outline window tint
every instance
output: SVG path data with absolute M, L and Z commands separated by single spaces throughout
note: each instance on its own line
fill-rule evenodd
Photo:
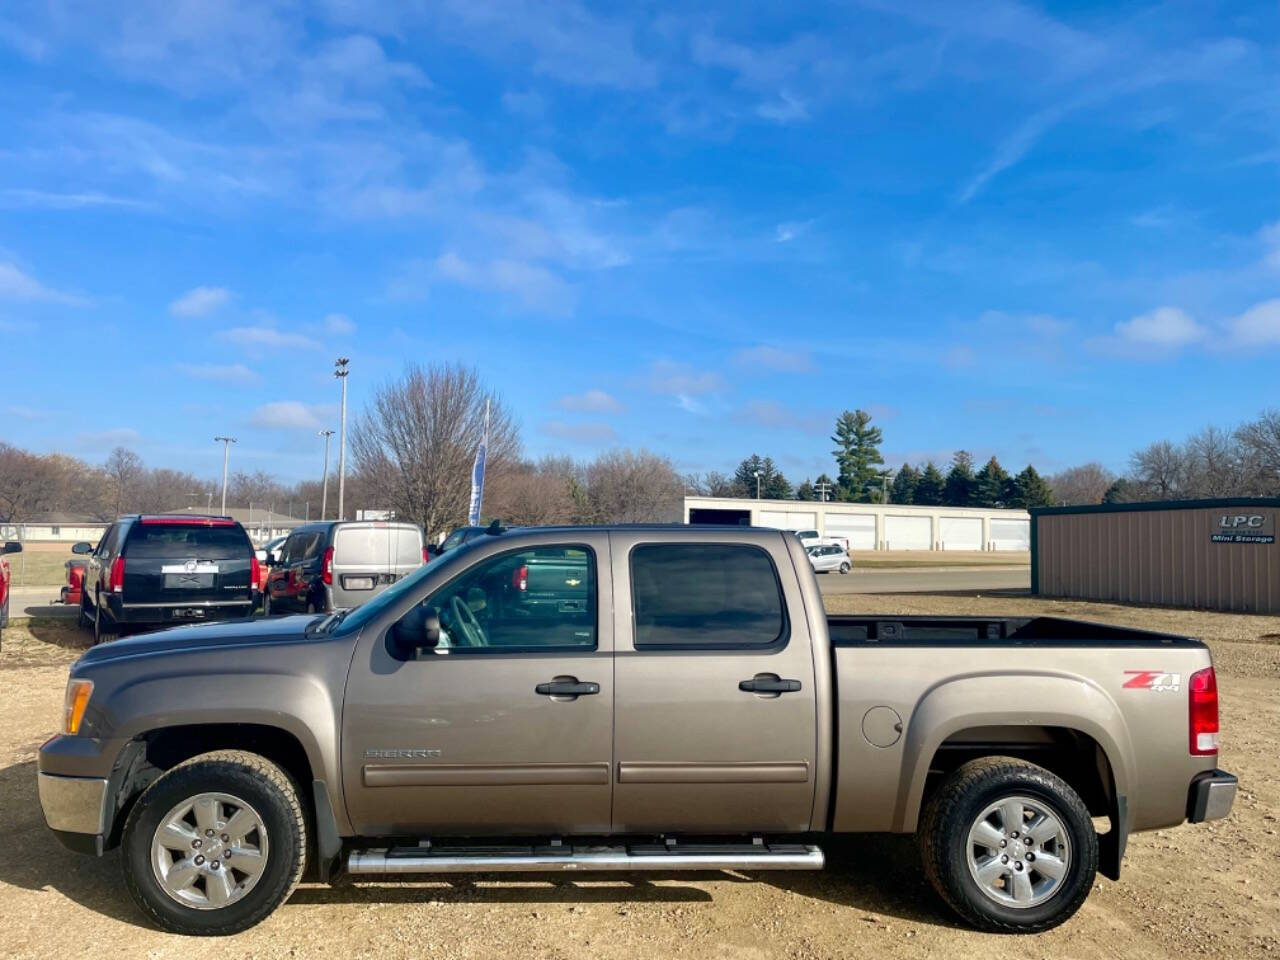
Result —
M 785 639 L 786 627 L 780 586 L 771 560 L 764 551 L 752 546 L 728 544 L 655 544 L 635 546 L 631 558 L 636 647 L 765 647 Z
M 134 523 L 129 532 L 127 542 L 127 554 L 132 557 L 218 559 L 243 557 L 253 552 L 247 533 L 239 526 L 219 526 Z
M 436 612 L 442 628 L 439 648 L 471 652 L 553 648 L 596 648 L 596 576 L 594 555 L 584 546 L 545 546 L 493 556 L 472 566 L 426 600 L 425 604 Z

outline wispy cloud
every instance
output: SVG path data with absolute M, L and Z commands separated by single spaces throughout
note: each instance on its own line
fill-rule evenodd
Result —
M 324 318 L 323 327 L 330 334 L 340 336 L 349 336 L 356 332 L 356 325 L 347 315 L 339 313 L 330 313 Z
M 261 377 L 247 366 L 241 363 L 229 364 L 216 364 L 210 363 L 194 364 L 180 363 L 175 365 L 175 369 L 184 376 L 193 379 L 236 384 L 249 384 L 259 382 Z
M 775 227 L 774 240 L 778 243 L 789 243 L 808 231 L 814 222 L 813 218 L 803 221 L 789 221 L 780 223 Z
M 571 394 L 562 396 L 559 401 L 561 407 L 569 411 L 607 414 L 618 413 L 624 409 L 622 404 L 610 394 L 602 390 L 592 389 L 580 394 Z
M 197 286 L 170 303 L 168 309 L 171 316 L 178 318 L 198 318 L 210 315 L 231 301 L 232 295 L 230 291 L 223 287 Z
M 1061 119 L 1065 112 L 1064 107 L 1052 107 L 1035 113 L 1022 122 L 1013 132 L 1000 143 L 988 163 L 961 188 L 957 201 L 962 205 L 967 204 L 979 194 L 992 179 L 1021 161 L 1043 135 Z
M 78 446 L 93 449 L 107 449 L 117 446 L 129 446 L 136 445 L 141 438 L 139 431 L 129 427 L 116 427 L 94 431 L 82 432 L 76 436 L 75 441 Z
M 544 422 L 539 428 L 542 433 L 559 439 L 582 443 L 611 443 L 617 439 L 617 432 L 610 424 L 601 422 L 586 422 L 572 423 L 556 420 Z
M 1160 348 L 1179 348 L 1203 339 L 1208 331 L 1182 309 L 1169 306 L 1162 306 L 1150 312 L 1136 316 L 1129 320 L 1116 323 L 1115 334 L 1120 341 L 1130 344 L 1150 346 Z
M 54 192 L 31 189 L 8 188 L 0 191 L 0 207 L 26 209 L 72 210 L 88 208 L 111 208 L 144 209 L 151 205 L 133 198 L 116 196 L 94 191 L 78 192 Z
M 316 340 L 303 334 L 283 331 L 271 326 L 259 325 L 257 326 L 241 326 L 228 329 L 220 335 L 233 343 L 247 347 L 257 346 L 284 349 L 290 348 L 317 349 L 322 345 Z
M 572 289 L 560 277 L 538 264 L 503 258 L 485 262 L 469 260 L 452 251 L 448 251 L 437 258 L 432 264 L 432 275 L 439 280 L 478 290 L 499 294 L 508 302 L 525 310 L 561 315 L 571 312 L 575 299 Z
M 1250 308 L 1227 322 L 1232 345 L 1242 347 L 1280 345 L 1280 298 L 1265 301 Z
M 317 429 L 332 421 L 334 409 L 331 405 L 313 405 L 295 401 L 280 401 L 265 404 L 258 407 L 250 417 L 250 422 L 255 426 L 274 429 L 296 430 L 305 429 Z
M 48 287 L 20 268 L 17 264 L 10 262 L 0 262 L 0 299 L 28 302 L 60 304 L 66 306 L 83 306 L 88 302 L 86 298 Z
M 732 355 L 732 362 L 739 366 L 788 373 L 802 373 L 811 371 L 813 367 L 812 357 L 807 351 L 787 349 L 769 345 L 761 345 L 739 350 Z

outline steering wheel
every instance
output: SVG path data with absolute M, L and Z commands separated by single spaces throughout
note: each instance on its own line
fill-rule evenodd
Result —
M 467 646 L 476 647 L 487 646 L 487 641 L 482 627 L 472 610 L 456 593 L 450 600 L 450 608 L 458 625 L 459 630 L 465 639 Z

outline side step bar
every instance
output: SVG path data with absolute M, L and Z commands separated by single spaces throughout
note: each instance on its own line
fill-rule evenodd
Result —
M 529 852 L 498 850 L 492 852 L 463 848 L 456 853 L 447 848 L 409 847 L 374 849 L 350 852 L 347 862 L 347 873 L 354 875 L 485 873 L 492 872 L 660 871 L 736 870 L 821 870 L 824 865 L 824 853 L 817 846 L 798 844 L 737 844 L 718 850 L 712 845 L 701 845 L 683 850 L 660 845 L 527 848 Z

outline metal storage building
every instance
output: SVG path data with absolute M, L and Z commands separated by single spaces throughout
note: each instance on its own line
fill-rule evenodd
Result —
M 1030 515 L 1024 510 L 1010 509 L 782 500 L 700 497 L 690 496 L 684 500 L 684 522 L 694 524 L 748 525 L 789 530 L 817 530 L 821 536 L 848 538 L 851 550 L 895 550 L 1028 551 Z
M 1276 543 L 1280 498 L 1234 498 L 1031 509 L 1031 584 L 1033 593 L 1077 598 L 1280 614 L 1280 547 Z

